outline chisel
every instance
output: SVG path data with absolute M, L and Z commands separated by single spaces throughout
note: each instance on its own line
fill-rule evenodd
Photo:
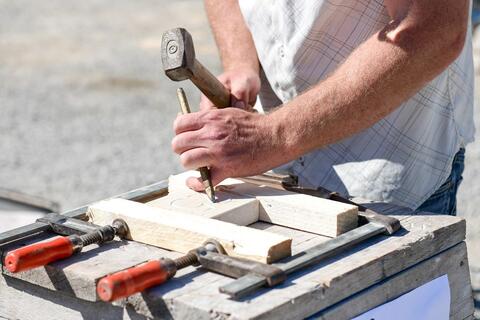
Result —
M 201 175 L 201 178 L 207 195 L 212 202 L 215 203 L 215 193 L 211 178 L 211 174 L 208 167 L 202 167 L 198 169 Z M 187 114 L 191 112 L 186 95 L 183 88 L 177 88 L 177 95 L 181 109 L 183 114 Z

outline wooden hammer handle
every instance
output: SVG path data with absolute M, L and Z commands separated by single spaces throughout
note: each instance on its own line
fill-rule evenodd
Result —
M 223 108 L 230 107 L 231 101 L 231 95 L 228 89 L 211 73 L 196 59 L 193 66 L 193 74 L 191 80 L 201 91 L 215 106 L 219 108 Z

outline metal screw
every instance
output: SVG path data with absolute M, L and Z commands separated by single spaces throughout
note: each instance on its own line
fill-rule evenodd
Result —
M 193 253 L 190 253 L 186 255 L 178 258 L 174 260 L 175 264 L 177 269 L 182 269 L 188 266 L 192 265 L 196 265 L 198 262 L 197 256 Z
M 175 54 L 177 52 L 178 48 L 178 47 L 175 41 L 170 41 L 172 42 L 168 43 L 167 48 L 169 54 Z

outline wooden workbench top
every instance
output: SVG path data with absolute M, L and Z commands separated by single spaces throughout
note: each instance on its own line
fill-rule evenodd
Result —
M 179 271 L 173 280 L 166 284 L 117 302 L 110 308 L 123 308 L 129 312 L 149 317 L 162 318 L 301 318 L 315 314 L 326 319 L 332 314 L 329 310 L 334 306 L 341 309 L 339 302 L 357 293 L 396 275 L 408 268 L 422 268 L 432 272 L 415 272 L 410 281 L 402 281 L 401 289 L 394 290 L 378 301 L 364 302 L 347 310 L 351 316 L 375 306 L 417 287 L 437 276 L 448 273 L 449 268 L 469 268 L 463 242 L 465 235 L 465 220 L 456 217 L 419 215 L 415 216 L 398 216 L 403 228 L 392 237 L 380 236 L 364 243 L 341 255 L 315 266 L 294 274 L 283 284 L 273 289 L 265 289 L 241 301 L 230 300 L 227 296 L 218 292 L 218 287 L 231 282 L 230 278 L 191 267 Z M 96 280 L 108 274 L 162 256 L 175 257 L 179 254 L 142 244 L 125 241 L 118 241 L 99 247 L 91 246 L 75 257 L 23 273 L 12 275 L 2 268 L 4 278 L 0 283 L 0 298 L 3 289 L 18 290 L 20 284 L 26 282 L 55 291 L 70 300 L 108 310 L 109 305 L 98 301 L 95 291 Z M 252 227 L 287 235 L 293 238 L 293 255 L 330 238 L 265 223 L 255 223 Z M 467 304 L 472 294 L 458 284 L 458 289 L 452 290 L 452 300 L 456 300 L 456 305 Z M 16 315 L 11 302 L 0 300 L 0 309 L 8 315 Z M 462 250 L 448 249 L 460 246 Z M 459 309 L 451 312 L 466 312 Z M 440 258 L 428 259 L 436 255 Z M 383 212 L 389 208 L 382 207 Z M 463 282 L 470 280 L 461 278 Z

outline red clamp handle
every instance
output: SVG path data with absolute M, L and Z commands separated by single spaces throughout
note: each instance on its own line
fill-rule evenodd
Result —
M 100 280 L 97 285 L 97 295 L 104 301 L 113 301 L 143 291 L 148 288 L 164 283 L 176 273 L 176 267 L 172 260 L 164 259 L 166 260 L 156 260 L 150 261 L 105 277 Z
M 13 273 L 27 270 L 46 265 L 51 262 L 69 257 L 73 254 L 74 248 L 71 240 L 67 237 L 59 237 L 52 240 L 33 244 L 8 252 L 4 260 L 4 264 L 7 270 Z

